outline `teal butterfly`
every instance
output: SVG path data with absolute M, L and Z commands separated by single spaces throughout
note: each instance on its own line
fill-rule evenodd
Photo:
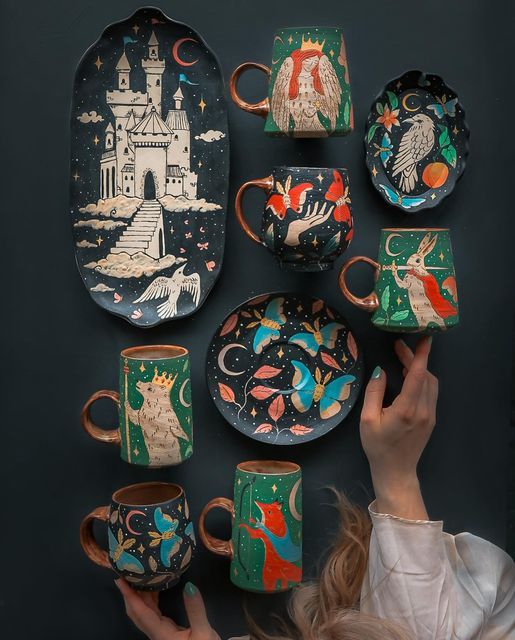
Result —
M 338 331 L 344 328 L 344 326 L 333 321 L 320 329 L 320 320 L 317 318 L 312 325 L 306 322 L 301 323 L 309 333 L 298 333 L 291 336 L 288 342 L 296 344 L 300 346 L 304 349 L 312 356 L 316 356 L 320 347 L 324 346 L 331 350 L 334 348 L 338 334 Z
M 182 542 L 182 538 L 175 533 L 179 524 L 178 519 L 174 519 L 170 515 L 163 513 L 160 507 L 154 511 L 154 522 L 159 532 L 149 531 L 149 535 L 152 539 L 148 547 L 155 547 L 160 545 L 160 558 L 165 567 L 170 567 L 172 557 L 178 550 Z
M 112 561 L 116 566 L 119 571 L 126 571 L 139 574 L 143 574 L 145 571 L 144 567 L 140 561 L 127 552 L 136 542 L 135 538 L 129 538 L 124 540 L 123 532 L 122 529 L 118 529 L 117 537 L 116 538 L 110 528 L 108 528 L 109 555 Z
M 340 402 L 345 400 L 349 397 L 352 383 L 356 378 L 351 375 L 343 375 L 330 382 L 333 373 L 329 373 L 322 379 L 321 370 L 317 367 L 315 371 L 315 377 L 313 377 L 309 369 L 301 362 L 292 360 L 295 371 L 292 383 L 295 389 L 291 399 L 296 409 L 301 413 L 308 411 L 314 403 L 319 402 L 320 418 L 325 419 L 331 418 L 341 410 Z
M 286 318 L 283 312 L 283 308 L 284 298 L 280 297 L 270 301 L 266 308 L 264 316 L 254 309 L 254 314 L 257 320 L 248 324 L 246 328 L 252 328 L 258 326 L 253 342 L 253 349 L 255 353 L 261 353 L 264 347 L 268 345 L 272 340 L 277 340 L 280 336 L 280 332 L 281 326 L 285 324 Z
M 428 105 L 427 109 L 434 111 L 435 115 L 440 119 L 445 115 L 447 115 L 451 117 L 455 117 L 456 106 L 458 102 L 457 98 L 447 101 L 445 94 L 442 98 L 436 97 L 437 103 Z
M 387 131 L 383 136 L 381 142 L 381 146 L 374 143 L 374 147 L 378 150 L 374 153 L 374 157 L 379 156 L 384 166 L 386 166 L 389 159 L 393 154 L 393 146 L 390 137 Z
M 387 198 L 392 204 L 401 206 L 405 209 L 409 209 L 420 205 L 426 201 L 426 198 L 406 196 L 402 195 L 390 188 L 383 184 L 379 184 L 379 186 L 384 192 Z

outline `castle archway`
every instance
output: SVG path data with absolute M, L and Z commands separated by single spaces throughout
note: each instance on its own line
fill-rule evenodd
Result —
M 156 200 L 156 185 L 154 176 L 152 171 L 148 170 L 145 175 L 144 180 L 144 200 Z

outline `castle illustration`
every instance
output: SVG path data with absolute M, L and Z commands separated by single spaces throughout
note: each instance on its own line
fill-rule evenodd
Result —
M 148 56 L 140 61 L 146 76 L 146 92 L 135 91 L 130 88 L 131 65 L 124 50 L 116 66 L 118 85 L 116 89 L 106 91 L 106 101 L 115 118 L 114 126 L 110 122 L 105 131 L 104 149 L 100 163 L 100 196 L 104 199 L 120 195 L 155 200 L 166 195 L 183 196 L 189 199 L 195 199 L 197 195 L 197 174 L 190 170 L 190 127 L 186 111 L 181 107 L 184 97 L 180 84 L 173 96 L 175 109 L 169 109 L 165 117 L 162 108 L 162 84 L 166 61 L 159 58 L 159 43 L 153 31 L 148 44 Z

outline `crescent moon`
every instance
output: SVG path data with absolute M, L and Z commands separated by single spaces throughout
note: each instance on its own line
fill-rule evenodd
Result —
M 395 257 L 402 253 L 402 251 L 395 253 L 392 252 L 389 246 L 391 241 L 394 237 L 402 237 L 401 234 L 396 233 L 392 233 L 387 236 L 385 243 L 385 250 L 388 256 Z
M 289 500 L 289 509 L 294 519 L 298 521 L 302 521 L 302 515 L 296 510 L 295 504 L 297 493 L 301 483 L 301 479 L 299 478 L 293 487 L 290 493 Z
M 411 92 L 413 93 L 408 93 L 403 97 L 402 101 L 402 105 L 405 110 L 409 112 L 414 112 L 418 111 L 419 108 L 420 110 L 420 102 L 416 108 L 410 108 L 406 105 L 406 101 L 409 97 L 414 96 L 418 98 L 418 94 Z
M 174 44 L 172 48 L 172 55 L 175 61 L 180 65 L 186 67 L 192 66 L 198 62 L 198 59 L 193 60 L 195 61 L 188 62 L 181 59 L 179 55 L 179 48 L 182 43 L 189 41 L 199 43 L 195 39 L 187 37 L 185 38 L 181 38 L 177 40 Z
M 184 389 L 186 385 L 190 382 L 189 378 L 188 378 L 183 381 L 183 382 L 180 388 L 179 393 L 179 400 L 182 405 L 187 408 L 191 407 L 191 403 L 188 404 L 184 399 Z
M 278 41 L 282 44 L 284 45 L 284 42 L 280 36 L 275 36 L 273 45 L 275 46 L 275 43 Z M 276 64 L 279 62 L 280 58 L 276 60 L 272 59 L 272 64 Z
M 244 374 L 245 370 L 237 372 L 231 371 L 228 370 L 225 365 L 225 357 L 228 352 L 229 351 L 234 348 L 238 348 L 246 350 L 248 348 L 241 344 L 237 343 L 231 343 L 222 348 L 218 356 L 218 365 L 221 370 L 227 375 L 232 376 L 238 376 Z
M 131 510 L 127 515 L 125 519 L 125 524 L 128 531 L 134 535 L 141 535 L 143 534 L 137 532 L 133 529 L 131 528 L 130 523 L 131 518 L 135 515 L 141 515 L 145 516 L 146 515 L 144 512 L 137 510 Z

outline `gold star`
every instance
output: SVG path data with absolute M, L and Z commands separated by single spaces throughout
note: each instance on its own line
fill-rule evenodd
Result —
M 300 304 L 297 306 L 297 310 L 299 313 L 303 311 L 303 308 L 301 304 Z
M 321 184 L 323 180 L 323 177 L 320 172 L 316 177 L 316 179 L 318 179 Z
M 333 56 L 334 58 L 334 51 L 331 49 L 329 52 L 332 58 Z
M 443 253 L 444 252 L 440 252 L 439 257 L 442 262 L 444 261 L 444 257 L 445 257 Z
M 374 164 L 371 172 L 374 178 L 377 176 L 378 172 Z
M 254 419 L 257 414 L 257 410 L 256 412 L 255 407 L 253 407 L 250 413 L 251 413 L 251 414 Z
M 96 241 L 98 246 L 100 246 L 102 244 L 103 240 L 103 238 L 99 236 L 98 236 Z
M 291 33 L 288 39 L 289 44 L 291 45 L 293 41 L 293 39 L 291 35 Z
M 94 64 L 97 68 L 98 71 L 103 64 L 103 62 L 101 60 L 99 55 L 97 55 L 97 58 Z
M 457 125 L 455 125 L 452 131 L 453 131 L 454 134 L 457 135 L 459 131 L 456 126 Z
M 80 176 L 79 175 L 77 171 L 76 171 L 74 175 L 72 176 L 76 182 L 78 180 Z
M 198 165 L 199 169 L 202 165 L 202 163 L 199 159 Z
M 316 236 L 315 236 L 314 240 L 312 241 L 313 247 L 314 245 L 315 249 L 318 244 L 318 242 Z
M 139 370 L 143 373 L 146 369 L 143 362 L 142 362 L 139 368 Z
M 145 548 L 141 543 L 139 547 L 138 546 L 138 550 L 142 555 L 145 550 Z
M 238 338 L 240 334 L 240 330 L 239 327 L 235 333 L 235 336 Z
M 402 86 L 402 82 L 401 84 L 400 80 L 395 84 L 397 85 L 395 85 L 397 89 L 401 89 L 399 88 Z
M 239 477 L 237 483 L 239 485 L 241 485 L 241 480 Z
M 400 305 L 402 301 L 399 295 L 397 299 L 397 304 Z
M 95 145 L 98 145 L 99 141 L 100 141 L 97 135 L 95 135 L 94 140 L 93 140 Z
M 284 354 L 284 352 L 282 348 L 283 347 L 281 347 L 277 354 L 279 358 L 282 358 Z
M 182 512 L 182 506 L 180 503 L 178 506 L 178 511 L 181 512 Z
M 277 486 L 275 484 L 271 486 L 272 490 L 274 493 L 274 495 L 277 490 Z
M 136 23 L 132 28 L 132 29 L 137 36 L 137 34 L 140 28 Z
M 202 115 L 206 106 L 207 106 L 201 95 L 201 100 L 198 106 L 201 108 L 201 109 Z
M 138 451 L 137 446 L 133 451 L 134 455 L 137 456 L 139 455 L 139 449 Z
M 345 364 L 346 363 L 348 359 L 346 355 L 344 353 L 342 357 L 342 362 Z
M 433 192 L 431 196 L 431 198 L 433 201 L 436 197 L 436 194 Z

